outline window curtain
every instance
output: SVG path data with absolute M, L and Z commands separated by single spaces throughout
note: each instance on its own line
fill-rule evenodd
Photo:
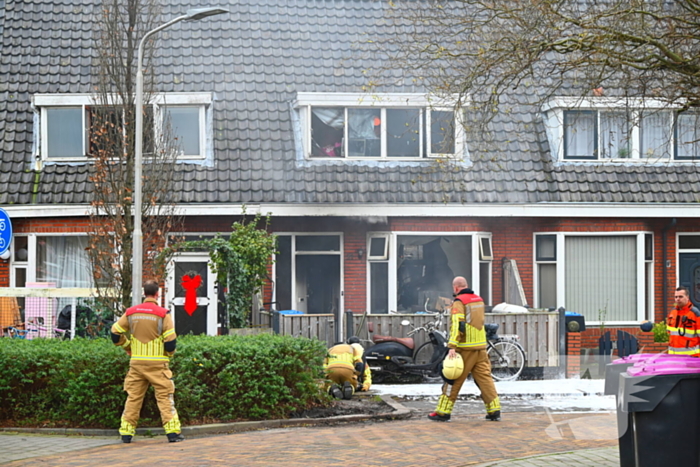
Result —
M 315 116 L 322 122 L 326 125 L 331 127 L 337 130 L 343 129 L 344 125 L 344 108 L 313 108 L 312 111 Z
M 601 157 L 606 158 L 630 158 L 628 115 L 624 112 L 601 112 Z
M 687 114 L 679 114 L 677 126 L 677 157 L 682 158 L 687 158 L 696 159 L 700 157 L 700 114 L 692 113 Z
M 671 128 L 670 121 L 671 113 L 666 111 L 657 111 L 644 114 L 641 121 L 641 158 L 658 157 L 669 157 L 670 154 L 669 147 L 670 138 L 669 137 Z
M 350 138 L 375 139 L 379 138 L 375 133 L 375 118 L 379 118 L 379 110 L 373 109 L 348 109 L 348 115 L 349 125 L 348 129 Z
M 87 253 L 88 243 L 88 237 L 76 236 L 55 237 L 37 237 L 37 281 L 44 282 L 55 282 L 57 287 L 92 287 L 92 281 L 91 268 Z
M 564 153 L 568 157 L 594 157 L 595 141 L 596 113 L 591 112 L 566 112 L 565 125 L 566 140 L 567 146 Z
M 565 268 L 566 310 L 583 314 L 587 321 L 633 321 L 637 319 L 636 244 L 636 236 L 567 236 L 565 240 Z

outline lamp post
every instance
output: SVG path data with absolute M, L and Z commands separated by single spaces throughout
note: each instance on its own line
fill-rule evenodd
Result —
M 142 57 L 145 41 L 154 34 L 180 21 L 195 21 L 210 16 L 226 13 L 229 11 L 221 8 L 198 8 L 189 10 L 184 14 L 147 32 L 140 41 L 138 48 L 135 105 L 136 116 L 135 121 L 136 130 L 135 141 L 134 168 L 134 215 L 132 281 L 132 305 L 138 305 L 141 300 L 141 295 L 143 268 L 143 257 L 142 210 L 142 160 L 143 126 L 143 82 Z

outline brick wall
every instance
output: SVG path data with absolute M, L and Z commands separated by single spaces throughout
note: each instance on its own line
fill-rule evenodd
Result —
M 571 332 L 566 332 L 566 347 L 567 365 L 566 374 L 567 378 L 571 378 L 578 377 L 580 374 L 581 358 L 580 360 L 581 352 L 581 333 Z

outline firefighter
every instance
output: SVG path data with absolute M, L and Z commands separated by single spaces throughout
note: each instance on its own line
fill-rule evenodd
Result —
M 685 287 L 678 287 L 674 293 L 675 306 L 669 314 L 666 321 L 669 337 L 668 354 L 684 355 L 696 357 L 700 357 L 700 310 L 693 305 L 689 298 L 689 290 Z
M 443 386 L 436 410 L 427 416 L 434 421 L 450 421 L 451 413 L 459 392 L 465 380 L 471 373 L 479 390 L 487 412 L 486 419 L 493 421 L 500 421 L 501 415 L 499 398 L 491 374 L 490 362 L 486 349 L 486 335 L 484 325 L 485 306 L 482 298 L 475 294 L 473 290 L 469 289 L 465 277 L 458 276 L 453 279 L 453 289 L 455 297 L 451 310 L 450 337 L 448 343 L 449 352 L 446 358 L 453 359 L 460 355 L 463 361 L 463 372 L 454 380 L 447 380 Z
M 164 429 L 169 442 L 179 442 L 185 439 L 182 435 L 180 422 L 174 404 L 174 385 L 169 367 L 169 361 L 176 349 L 176 337 L 172 317 L 168 314 L 168 310 L 157 305 L 159 287 L 156 281 L 147 281 L 143 288 L 146 297 L 144 303 L 128 308 L 124 314 L 111 328 L 111 335 L 113 343 L 124 348 L 131 357 L 129 370 L 124 380 L 124 389 L 128 394 L 121 420 L 119 432 L 124 443 L 130 443 L 135 433 L 144 397 L 149 386 L 153 386 Z
M 324 369 L 326 376 L 331 382 L 329 392 L 334 398 L 350 400 L 358 385 L 358 376 L 362 374 L 364 378 L 363 387 L 366 383 L 367 390 L 371 384 L 371 375 L 368 376 L 369 370 L 368 366 L 363 361 L 364 348 L 359 343 L 359 339 L 351 337 L 347 343 L 337 344 L 329 349 L 328 354 L 324 362 Z

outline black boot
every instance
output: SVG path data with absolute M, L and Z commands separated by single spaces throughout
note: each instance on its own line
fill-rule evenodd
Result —
M 342 393 L 343 395 L 343 399 L 349 400 L 352 398 L 353 392 L 353 387 L 351 383 L 347 381 L 343 384 Z
M 341 399 L 343 397 L 343 393 L 340 388 L 337 384 L 333 384 L 330 388 L 329 392 L 333 397 L 337 399 Z
M 133 436 L 129 435 L 122 435 L 121 438 L 122 442 L 126 444 L 127 444 L 131 443 Z
M 185 437 L 180 433 L 169 433 L 167 434 L 168 442 L 173 443 L 180 442 L 185 440 Z
M 497 410 L 493 412 L 487 414 L 485 418 L 486 420 L 495 421 L 500 421 L 501 419 L 501 414 L 500 410 Z

